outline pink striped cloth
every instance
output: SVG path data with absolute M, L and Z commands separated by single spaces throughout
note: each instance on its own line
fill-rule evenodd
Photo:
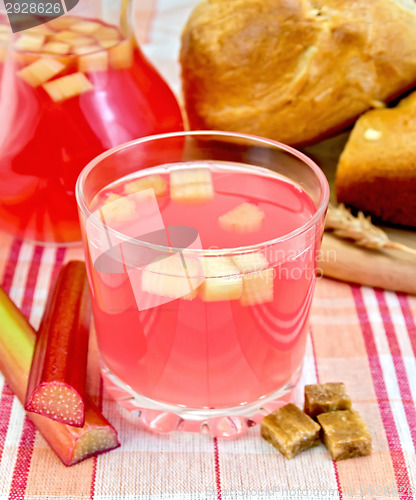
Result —
M 179 433 L 161 436 L 148 433 L 135 420 L 108 398 L 100 383 L 96 351 L 94 347 L 89 373 L 89 384 L 94 388 L 104 413 L 117 429 L 122 446 L 118 449 L 69 468 L 63 466 L 30 422 L 0 375 L 0 499 L 62 500 L 67 499 L 125 500 L 138 499 L 162 500 L 307 499 L 312 500 L 362 498 L 375 499 L 416 499 L 416 298 L 322 279 L 318 281 L 314 300 L 301 387 L 306 383 L 344 380 L 358 410 L 369 425 L 373 438 L 373 452 L 371 456 L 334 463 L 323 447 L 317 447 L 290 461 L 285 459 L 260 437 L 258 428 L 252 428 L 245 436 L 232 440 L 215 439 L 208 436 Z M 0 282 L 36 329 L 39 323 L 50 285 L 64 262 L 82 256 L 81 248 L 45 248 L 29 244 L 2 234 L 0 238 Z M 141 0 L 136 19 L 145 50 L 174 87 L 178 89 L 178 69 L 175 61 L 181 28 L 195 0 Z M 302 403 L 299 391 L 298 404 Z

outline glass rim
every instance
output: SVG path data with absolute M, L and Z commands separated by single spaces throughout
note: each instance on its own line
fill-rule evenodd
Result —
M 105 224 L 88 209 L 83 190 L 86 179 L 90 172 L 104 160 L 122 150 L 128 149 L 147 142 L 151 142 L 178 137 L 219 136 L 225 138 L 239 138 L 265 145 L 284 151 L 306 164 L 313 172 L 318 179 L 321 189 L 321 196 L 315 212 L 304 224 L 292 231 L 281 236 L 254 244 L 232 248 L 190 249 L 175 248 L 142 241 L 136 238 L 138 243 L 145 247 L 160 251 L 175 252 L 181 252 L 186 255 L 205 255 L 209 256 L 246 253 L 287 241 L 294 238 L 307 231 L 317 223 L 325 213 L 329 202 L 330 190 L 326 176 L 317 164 L 305 154 L 292 147 L 273 140 L 249 134 L 211 130 L 195 130 L 191 131 L 182 131 L 153 135 L 133 140 L 112 148 L 97 156 L 86 165 L 79 175 L 76 183 L 75 194 L 78 207 L 82 214 L 93 222 L 96 227 L 103 230 L 108 229 L 117 235 L 121 242 L 125 240 L 131 242 L 131 238 Z M 267 167 L 260 167 L 255 165 L 245 164 L 254 169 L 268 170 Z M 163 167 L 164 163 L 142 171 Z M 272 174 L 277 172 L 269 170 Z

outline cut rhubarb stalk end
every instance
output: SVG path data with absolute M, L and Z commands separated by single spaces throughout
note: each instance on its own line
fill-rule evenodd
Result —
M 62 384 L 51 382 L 40 384 L 34 391 L 25 406 L 26 411 L 37 413 L 69 425 L 80 427 L 83 425 L 85 415 L 84 414 L 85 408 L 83 398 L 72 387 L 68 387 Z
M 205 302 L 236 300 L 240 299 L 242 292 L 243 284 L 242 277 L 237 267 L 229 257 L 207 257 L 205 260 L 205 272 L 206 278 L 200 289 L 200 296 Z
M 15 49 L 28 52 L 39 52 L 42 48 L 46 38 L 44 35 L 37 35 L 25 34 L 20 36 L 15 43 Z
M 27 414 L 50 446 L 66 466 L 71 466 L 83 460 L 116 448 L 120 446 L 116 430 L 111 425 L 96 406 L 87 398 L 86 402 L 85 419 L 85 425 L 81 428 L 75 427 L 57 422 L 36 414 Z
M 180 203 L 204 203 L 213 199 L 214 191 L 211 173 L 209 169 L 205 168 L 195 169 L 182 169 L 171 172 L 170 177 L 170 194 L 173 201 Z
M 103 416 L 100 411 L 88 398 L 86 402 L 85 421 L 84 427 L 79 429 L 74 427 L 65 426 L 66 431 L 73 429 L 72 439 L 73 445 L 71 452 L 67 452 L 66 457 L 62 457 L 65 465 L 70 466 L 90 457 L 116 448 L 120 446 L 118 440 L 117 433 L 111 425 Z M 38 417 L 44 419 L 45 417 Z
M 159 175 L 153 175 L 144 178 L 136 180 L 126 184 L 124 190 L 126 194 L 130 195 L 142 191 L 149 189 L 152 189 L 156 197 L 161 197 L 165 195 L 167 191 L 167 182 Z
M 42 58 L 31 64 L 27 66 L 21 70 L 17 72 L 17 75 L 27 83 L 33 87 L 37 87 L 43 84 L 60 73 L 65 69 L 65 65 L 60 62 L 53 59 L 47 58 Z
M 251 233 L 260 229 L 264 219 L 264 213 L 260 208 L 253 204 L 246 202 L 219 217 L 219 224 L 221 228 L 229 232 L 246 233 Z
M 34 413 L 27 414 L 39 431 L 63 463 L 68 467 L 86 458 L 119 447 L 117 432 L 103 416 L 97 407 L 87 397 L 85 401 L 85 422 L 82 428 L 66 425 Z M 0 370 L 3 374 L 8 385 L 23 405 L 36 341 L 36 333 L 4 291 L 0 287 Z
M 43 87 L 54 102 L 60 102 L 90 91 L 94 88 L 92 84 L 83 73 L 78 72 L 60 78 L 44 84 Z
M 84 406 L 89 332 L 91 309 L 85 263 L 74 261 L 67 264 L 62 270 L 55 285 L 47 305 L 38 335 L 27 390 L 25 409 L 45 416 L 57 421 L 79 427 L 84 425 Z
M 118 70 L 127 69 L 131 68 L 133 66 L 134 58 L 134 48 L 132 39 L 128 39 L 109 49 L 109 59 L 111 67 Z

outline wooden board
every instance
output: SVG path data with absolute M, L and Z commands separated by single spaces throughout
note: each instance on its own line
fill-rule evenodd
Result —
M 393 251 L 389 250 L 375 251 L 361 248 L 354 244 L 336 237 L 329 233 L 326 233 L 323 240 L 322 251 L 323 260 L 318 264 L 326 276 L 355 283 L 409 293 L 416 294 L 416 257 L 400 251 Z M 336 203 L 334 189 L 335 172 L 339 157 L 343 149 L 349 134 L 345 133 L 304 149 L 304 152 L 316 162 L 324 171 L 329 181 L 331 188 L 331 196 L 332 202 Z M 408 231 L 399 229 L 382 227 L 391 239 L 416 249 L 416 231 Z

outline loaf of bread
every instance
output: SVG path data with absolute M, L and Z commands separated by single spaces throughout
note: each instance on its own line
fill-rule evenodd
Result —
M 352 124 L 361 113 L 399 96 L 416 85 L 416 4 L 414 0 L 202 0 L 193 11 L 183 32 L 181 54 L 183 92 L 191 128 L 218 129 L 256 134 L 291 144 L 310 143 Z
M 395 108 L 373 110 L 362 115 L 356 123 L 341 156 L 336 175 L 336 189 L 338 201 L 373 215 L 378 220 L 408 226 L 416 227 L 416 92 L 413 92 Z

